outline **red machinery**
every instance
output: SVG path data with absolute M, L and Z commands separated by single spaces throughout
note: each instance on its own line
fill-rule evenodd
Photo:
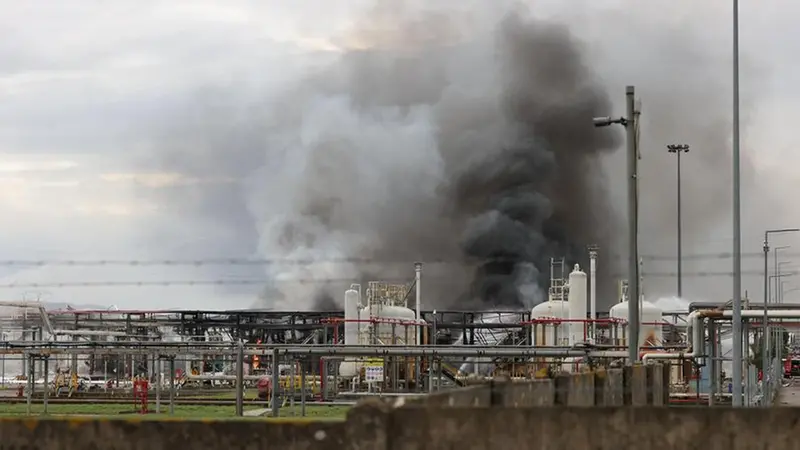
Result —
M 139 405 L 141 414 L 148 414 L 148 397 L 149 383 L 147 379 L 143 378 L 138 379 L 134 379 L 133 383 L 133 387 L 134 405 Z
M 784 369 L 784 377 L 787 378 L 800 376 L 800 355 L 793 354 L 783 359 Z
M 270 376 L 265 376 L 258 379 L 257 385 L 258 397 L 261 399 L 266 399 L 270 398 L 272 390 L 272 381 Z

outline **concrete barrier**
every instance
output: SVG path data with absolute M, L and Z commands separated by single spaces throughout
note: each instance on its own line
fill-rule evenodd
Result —
M 266 424 L 262 422 L 238 421 L 205 422 L 199 421 L 150 421 L 82 419 L 59 420 L 3 419 L 0 423 L 0 450 L 86 450 L 90 449 L 129 450 L 172 450 L 189 447 L 194 450 L 217 449 L 304 449 L 339 450 L 346 447 L 344 443 L 353 442 L 352 429 L 343 424 L 320 422 Z M 382 423 L 389 418 L 385 414 L 374 417 L 371 434 L 355 437 L 363 442 L 376 443 L 373 447 L 361 448 L 386 448 L 385 434 L 389 423 Z M 359 427 L 360 433 L 366 433 L 370 428 Z
M 504 389 L 503 406 L 516 408 L 523 407 L 546 406 L 553 406 L 555 402 L 555 384 L 553 380 L 546 379 L 522 383 L 506 383 Z
M 624 404 L 631 406 L 646 406 L 648 403 L 648 381 L 646 367 L 640 364 L 628 366 L 623 369 L 624 397 Z
M 610 406 L 620 406 L 624 405 L 624 394 L 623 371 L 620 369 L 611 369 L 607 370 L 600 370 L 595 373 L 595 405 Z
M 430 406 L 449 407 L 487 407 L 491 405 L 491 390 L 488 384 L 469 386 L 463 388 L 443 391 L 438 393 L 418 398 L 416 403 L 423 403 Z
M 646 365 L 647 391 L 647 405 L 660 406 L 668 405 L 669 401 L 665 403 L 663 393 L 664 388 L 663 365 Z
M 568 450 L 591 448 L 597 450 L 629 450 L 651 448 L 662 450 L 681 450 L 698 448 L 786 450 L 798 448 L 794 424 L 800 421 L 800 407 L 787 416 L 781 412 L 787 409 L 757 410 L 735 409 L 693 408 L 620 407 L 616 408 L 581 408 L 479 409 L 469 410 L 455 409 L 444 411 L 409 409 L 394 412 L 389 433 L 392 444 L 389 448 L 393 450 L 407 450 L 423 448 L 430 450 L 445 449 L 473 450 L 501 448 Z
M 462 450 L 505 447 L 563 449 L 586 448 L 589 439 L 599 439 L 590 448 L 622 450 L 651 444 L 660 449 L 684 448 L 669 440 L 660 442 L 665 426 L 670 426 L 670 435 L 683 433 L 685 426 L 692 436 L 696 427 L 709 428 L 711 423 L 720 424 L 716 434 L 748 433 L 755 425 L 739 428 L 740 415 L 727 416 L 726 423 L 706 414 L 705 410 L 675 413 L 666 408 L 648 409 L 641 413 L 607 406 L 662 404 L 669 394 L 663 368 L 639 366 L 575 374 L 561 374 L 552 379 L 541 379 L 518 382 L 500 380 L 437 393 L 425 397 L 366 401 L 351 411 L 346 422 L 276 421 L 220 421 L 62 420 L 0 419 L 0 450 L 70 449 L 79 450 L 94 448 L 161 450 L 189 446 L 194 450 L 217 449 L 360 449 L 389 450 L 454 448 Z M 800 421 L 800 411 L 788 415 Z M 745 416 L 748 410 L 735 410 Z M 720 442 L 728 442 L 725 434 Z
M 638 365 L 621 369 L 613 369 L 574 374 L 566 373 L 558 374 L 552 379 L 543 379 L 520 381 L 498 381 L 440 392 L 405 401 L 409 404 L 423 404 L 440 407 L 484 407 L 497 406 L 520 407 L 545 406 L 629 406 L 667 405 L 669 401 L 668 369 L 661 365 Z
M 583 407 L 595 405 L 595 373 L 581 373 L 579 374 L 562 374 L 556 377 L 555 382 L 555 404 L 561 406 L 581 406 Z
M 732 450 L 790 450 L 798 448 L 795 425 L 800 422 L 800 408 L 745 409 L 644 407 L 590 408 L 554 407 L 532 408 L 447 408 L 416 405 L 395 408 L 378 401 L 355 407 L 346 422 L 250 421 L 191 421 L 77 420 L 40 420 L 10 419 L 0 420 L 0 450 L 73 450 L 96 449 L 123 450 L 174 450 L 179 447 L 200 450 L 222 449 L 329 450 L 436 450 L 440 449 L 479 450 L 501 448 L 564 450 L 591 448 L 597 450 L 640 450 L 644 448 L 656 448 L 660 450 L 682 450 L 692 448 L 722 448 Z

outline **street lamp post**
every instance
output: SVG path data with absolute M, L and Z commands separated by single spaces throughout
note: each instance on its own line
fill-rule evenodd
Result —
M 779 246 L 772 249 L 774 253 L 773 256 L 774 291 L 769 293 L 773 303 L 779 303 L 779 288 L 781 269 L 782 266 L 788 263 L 787 261 L 778 262 L 778 253 L 782 250 L 791 248 L 791 246 L 788 245 L 784 246 Z
M 771 399 L 771 394 L 773 378 L 772 352 L 771 350 L 773 338 L 777 350 L 776 355 L 776 359 L 781 360 L 780 342 L 781 336 L 778 330 L 779 327 L 775 328 L 766 325 L 770 322 L 766 322 L 762 324 L 761 350 L 762 352 L 762 386 L 763 396 L 765 400 L 762 405 L 768 408 L 769 404 L 766 400 Z M 771 285 L 774 279 L 775 285 L 772 303 L 776 305 L 781 301 L 780 297 L 782 294 L 782 283 L 781 278 L 786 277 L 793 276 L 795 273 L 783 272 L 782 267 L 790 262 L 784 261 L 779 263 L 775 263 L 775 274 L 767 276 Z M 789 248 L 789 246 L 775 247 L 773 250 L 777 251 L 784 248 Z M 778 380 L 780 376 L 780 371 L 774 375 Z M 763 309 L 767 311 L 769 305 L 765 304 Z
M 778 263 L 778 255 L 780 251 L 792 247 L 787 245 L 788 246 L 779 246 L 772 249 L 773 251 L 774 262 L 773 266 L 774 272 L 774 279 L 775 289 L 771 294 L 768 290 L 768 295 L 765 302 L 769 302 L 769 299 L 772 298 L 772 304 L 778 304 L 779 289 L 778 286 L 780 282 L 780 274 L 781 267 L 785 262 Z M 767 351 L 771 346 L 771 340 L 774 334 L 774 330 L 771 330 L 767 323 L 765 322 L 762 333 L 764 337 L 762 338 L 763 344 L 763 354 L 767 356 Z M 768 307 L 768 303 L 765 303 L 765 313 Z
M 798 228 L 784 228 L 782 229 L 773 229 L 765 231 L 763 244 L 764 262 L 763 310 L 762 339 L 763 348 L 762 349 L 762 379 L 767 372 L 769 357 L 768 310 L 769 288 L 768 258 L 769 250 L 769 236 L 772 234 L 779 234 L 800 231 Z M 764 378 L 763 385 L 766 386 L 766 381 Z M 734 368 L 737 366 L 734 360 Z M 734 384 L 736 384 L 735 379 L 734 377 Z M 737 341 L 734 338 L 734 343 Z M 776 269 L 777 271 L 777 262 Z
M 628 264 L 628 316 L 629 362 L 632 364 L 639 361 L 639 331 L 640 319 L 639 304 L 640 300 L 638 244 L 638 145 L 638 111 L 636 111 L 634 86 L 626 86 L 626 105 L 627 113 L 626 117 L 615 119 L 608 117 L 594 117 L 593 122 L 596 127 L 605 127 L 614 124 L 620 124 L 626 128 L 627 167 L 628 184 L 629 255 Z
M 681 191 L 681 154 L 689 152 L 691 146 L 684 144 L 671 144 L 666 146 L 669 153 L 677 154 L 677 297 L 681 299 L 683 298 L 682 293 L 682 224 Z
M 794 276 L 795 272 L 788 273 L 783 271 L 782 267 L 790 262 L 785 261 L 778 264 L 776 275 L 776 288 L 777 290 L 775 303 L 779 305 L 783 304 L 783 300 L 785 292 L 784 289 L 784 284 L 788 282 L 781 279 L 784 277 Z M 782 362 L 783 344 L 783 329 L 782 325 L 772 330 L 774 337 L 777 350 L 777 360 Z M 788 248 L 790 246 L 784 246 Z

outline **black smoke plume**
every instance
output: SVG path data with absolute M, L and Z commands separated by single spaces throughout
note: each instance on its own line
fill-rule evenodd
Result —
M 278 264 L 268 267 L 268 275 L 276 282 L 263 291 L 261 302 L 277 308 L 305 309 L 340 298 L 351 281 L 412 278 L 414 261 L 423 261 L 425 305 L 442 307 L 491 306 L 529 307 L 545 299 L 550 258 L 566 256 L 570 263 L 585 261 L 587 244 L 609 245 L 608 235 L 614 224 L 598 160 L 620 144 L 614 131 L 593 129 L 592 118 L 613 111 L 605 92 L 583 60 L 581 47 L 564 26 L 532 19 L 521 9 L 498 19 L 477 14 L 410 10 L 392 3 L 375 9 L 340 44 L 344 50 L 333 61 L 298 81 L 267 103 L 247 108 L 227 106 L 237 113 L 218 114 L 203 127 L 203 135 L 219 143 L 194 146 L 190 165 L 182 157 L 169 160 L 182 171 L 242 180 L 236 188 L 215 196 L 195 195 L 200 210 L 212 209 L 217 201 L 246 238 L 249 231 L 254 252 L 265 258 L 314 260 L 311 264 Z M 288 281 L 297 278 L 324 279 L 325 283 L 300 284 Z M 600 277 L 600 291 L 613 289 L 613 282 Z

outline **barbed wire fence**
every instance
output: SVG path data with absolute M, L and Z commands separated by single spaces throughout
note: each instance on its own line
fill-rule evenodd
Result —
M 198 267 L 225 266 L 280 266 L 326 264 L 360 264 L 365 265 L 414 264 L 410 261 L 365 259 L 366 258 L 334 258 L 320 259 L 304 258 L 298 259 L 280 258 L 268 259 L 232 257 L 228 258 L 184 259 L 156 259 L 148 260 L 126 259 L 98 259 L 4 260 L 0 260 L 0 267 L 15 268 L 60 267 Z M 123 287 L 215 286 L 238 286 L 294 283 L 301 284 L 323 284 L 352 282 L 354 278 L 238 278 L 233 277 L 216 279 L 119 280 L 46 282 L 29 282 L 25 281 L 0 283 L 0 289 Z M 684 278 L 724 278 L 733 276 L 731 271 L 696 271 L 688 270 L 681 273 Z M 712 261 L 732 258 L 732 253 L 706 253 L 683 256 L 685 261 Z M 672 278 L 678 276 L 677 272 L 667 271 L 643 271 L 643 276 L 651 278 Z M 645 261 L 676 261 L 677 257 L 666 255 L 645 255 L 641 258 Z M 464 263 L 438 259 L 423 261 L 427 264 L 460 264 Z M 742 270 L 742 276 L 763 276 L 762 270 Z M 763 258 L 763 253 L 745 253 L 742 258 Z M 407 279 L 382 279 L 387 282 L 408 282 L 412 276 Z M 797 275 L 800 271 L 787 270 L 786 275 Z M 611 274 L 617 278 L 625 278 L 625 273 Z M 437 278 L 436 274 L 425 274 L 429 278 Z M 785 252 L 784 256 L 792 256 Z
M 135 259 L 86 259 L 6 260 L 0 260 L 0 266 L 13 267 L 61 266 L 202 266 L 225 265 L 272 265 L 330 263 L 371 264 L 413 264 L 414 261 L 364 258 L 262 258 L 227 257 L 223 258 L 179 259 L 153 259 L 149 260 Z M 683 261 L 716 261 L 730 259 L 734 256 L 729 252 L 687 254 L 682 256 Z M 677 261 L 677 257 L 673 255 L 642 255 L 641 260 L 646 261 Z M 456 263 L 456 261 L 444 259 L 430 259 L 422 261 L 429 264 L 439 264 Z M 763 253 L 759 252 L 742 253 L 742 259 L 763 258 Z M 627 255 L 603 255 L 603 259 L 627 261 Z M 800 257 L 800 252 L 782 252 L 782 257 Z M 501 257 L 491 261 L 505 261 Z

